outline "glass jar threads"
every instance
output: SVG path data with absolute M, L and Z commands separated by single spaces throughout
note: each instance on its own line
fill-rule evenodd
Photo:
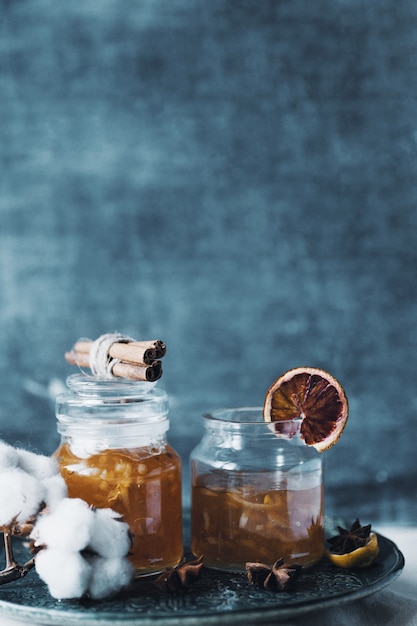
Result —
M 100 379 L 77 373 L 67 379 L 68 392 L 57 397 L 56 414 L 61 442 L 56 454 L 70 497 L 78 497 L 99 508 L 111 508 L 118 512 L 129 525 L 133 538 L 131 559 L 139 575 L 155 573 L 178 564 L 183 555 L 182 534 L 181 463 L 178 455 L 167 442 L 166 435 L 169 427 L 167 394 L 152 383 L 122 379 Z
M 204 429 L 203 438 L 191 454 L 191 508 L 192 550 L 195 555 L 203 554 L 206 566 L 228 570 L 244 570 L 246 562 L 260 561 L 271 565 L 282 556 L 286 562 L 308 566 L 317 562 L 324 553 L 324 531 L 322 462 L 319 452 L 304 443 L 299 435 L 300 420 L 270 423 L 264 422 L 261 408 L 236 408 L 216 411 L 203 417 Z

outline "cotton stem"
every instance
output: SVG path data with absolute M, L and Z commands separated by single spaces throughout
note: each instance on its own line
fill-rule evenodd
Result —
M 33 557 L 20 567 L 14 557 L 12 542 L 12 537 L 9 532 L 4 532 L 3 535 L 4 540 L 6 564 L 4 569 L 0 571 L 0 585 L 16 580 L 25 576 L 35 565 L 35 560 Z

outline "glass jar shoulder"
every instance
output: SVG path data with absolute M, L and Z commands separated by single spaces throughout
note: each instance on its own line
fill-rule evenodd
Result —
M 239 442 L 238 446 L 225 439 L 214 443 L 210 437 L 203 437 L 199 444 L 192 450 L 190 458 L 192 463 L 219 469 L 258 471 L 273 469 L 289 470 L 294 467 L 306 465 L 312 470 L 319 468 L 322 462 L 320 454 L 313 448 L 300 441 L 281 440 L 276 437 L 265 438 L 258 441 L 254 440 Z
M 56 451 L 54 455 L 60 465 L 61 470 L 85 474 L 89 472 L 91 477 L 98 471 L 101 477 L 110 474 L 117 476 L 148 477 L 175 470 L 180 467 L 181 461 L 177 452 L 167 443 L 149 446 L 114 449 L 103 449 L 86 455 L 84 450 L 80 453 L 68 443 L 62 443 Z

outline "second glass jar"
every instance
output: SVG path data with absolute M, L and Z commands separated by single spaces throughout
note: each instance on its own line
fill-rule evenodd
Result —
M 61 443 L 56 453 L 62 475 L 65 479 L 70 497 L 78 497 L 99 508 L 111 508 L 121 514 L 129 525 L 133 538 L 131 560 L 139 575 L 156 573 L 178 564 L 183 555 L 182 532 L 181 465 L 179 456 L 167 442 L 166 435 L 169 426 L 167 397 L 165 391 L 154 388 L 153 384 L 121 379 L 103 380 L 83 375 L 74 375 L 67 379 L 69 392 L 57 397 L 56 412 Z
M 204 434 L 200 443 L 191 454 L 191 506 L 192 550 L 195 555 L 203 554 L 206 566 L 233 571 L 245 569 L 245 563 L 259 561 L 272 565 L 281 556 L 287 562 L 310 566 L 320 559 L 324 551 L 323 473 L 320 454 L 301 440 L 299 433 L 300 420 L 270 423 L 264 422 L 261 408 L 236 408 L 216 411 L 203 417 Z

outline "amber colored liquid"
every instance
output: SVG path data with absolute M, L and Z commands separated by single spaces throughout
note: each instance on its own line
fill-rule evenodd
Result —
M 168 445 L 162 453 L 153 453 L 147 448 L 140 448 L 132 450 L 105 450 L 86 459 L 80 459 L 73 454 L 67 444 L 63 444 L 55 453 L 60 465 L 60 471 L 66 482 L 70 497 L 78 497 L 99 508 L 111 508 L 121 514 L 124 520 L 128 524 L 133 535 L 132 555 L 130 559 L 136 568 L 138 575 L 156 572 L 177 565 L 183 554 L 182 536 L 181 495 L 181 464 L 178 454 Z
M 197 484 L 192 488 L 192 552 L 197 555 L 203 554 L 205 564 L 219 569 L 240 570 L 245 569 L 245 563 L 259 561 L 270 565 L 282 556 L 285 561 L 306 566 L 314 565 L 324 553 L 322 488 L 321 484 L 307 489 L 293 490 L 282 488 L 276 490 L 230 489 L 214 485 L 212 476 L 199 476 Z

